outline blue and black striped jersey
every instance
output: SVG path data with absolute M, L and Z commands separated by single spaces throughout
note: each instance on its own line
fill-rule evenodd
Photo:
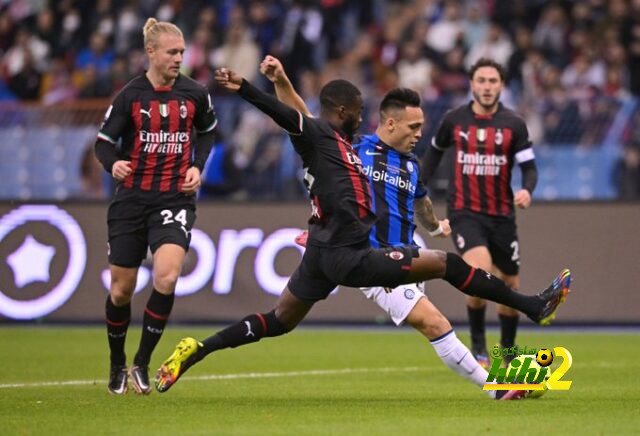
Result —
M 416 227 L 413 222 L 414 210 L 414 200 L 426 196 L 427 192 L 420 175 L 420 169 L 417 158 L 412 153 L 406 154 L 400 153 L 380 140 L 378 136 L 374 134 L 362 136 L 359 143 L 354 146 L 361 160 L 364 173 L 367 177 L 373 192 L 373 209 L 378 219 L 370 232 L 370 240 L 373 247 L 395 246 L 413 244 L 413 235 Z

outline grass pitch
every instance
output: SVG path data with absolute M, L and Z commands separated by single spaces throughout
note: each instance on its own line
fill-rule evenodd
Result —
M 640 355 L 640 336 L 636 333 L 581 333 L 546 330 L 521 331 L 517 341 L 522 345 L 540 348 L 566 347 L 572 354 L 574 363 L 563 380 L 573 380 L 570 391 L 551 391 L 540 399 L 508 402 L 490 401 L 482 391 L 453 373 L 440 362 L 429 343 L 412 330 L 299 329 L 283 337 L 213 354 L 192 368 L 169 392 L 142 397 L 132 393 L 119 397 L 107 394 L 108 355 L 105 329 L 96 327 L 4 327 L 0 327 L 3 367 L 0 382 L 0 435 L 146 434 L 173 435 L 198 434 L 322 435 L 433 434 L 637 434 L 640 423 L 640 384 L 638 374 Z M 206 337 L 216 329 L 169 327 L 152 358 L 151 375 L 182 336 Z M 131 326 L 127 344 L 128 356 L 131 360 L 139 338 L 139 326 Z

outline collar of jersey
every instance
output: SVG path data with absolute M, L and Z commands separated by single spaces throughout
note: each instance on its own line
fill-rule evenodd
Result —
M 377 134 L 373 134 L 369 135 L 364 136 L 371 144 L 376 151 L 384 153 L 397 152 L 394 148 L 382 141 Z
M 503 106 L 501 102 L 499 100 L 498 105 L 498 107 L 495 113 L 488 115 L 483 115 L 474 113 L 472 108 L 473 100 L 469 102 L 468 106 L 467 106 L 469 111 L 470 111 L 474 118 L 479 119 L 483 119 L 490 120 L 502 110 Z
M 143 76 L 144 80 L 148 83 L 148 86 L 152 88 L 155 92 L 167 92 L 172 91 L 172 90 L 176 85 L 181 76 L 181 74 L 178 75 L 174 81 L 173 85 L 172 86 L 168 86 L 154 87 L 154 86 L 150 81 L 148 77 L 146 76 L 147 70 L 144 70 Z

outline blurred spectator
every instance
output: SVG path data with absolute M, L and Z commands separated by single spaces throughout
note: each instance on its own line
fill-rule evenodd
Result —
M 82 50 L 78 55 L 76 59 L 76 68 L 83 69 L 89 66 L 93 67 L 96 71 L 99 77 L 105 77 L 114 61 L 115 57 L 115 52 L 107 45 L 107 37 L 101 33 L 95 31 L 91 36 L 89 46 Z
M 76 88 L 72 84 L 70 72 L 63 59 L 58 58 L 52 60 L 51 68 L 43 77 L 42 90 L 43 94 L 42 101 L 45 105 L 51 105 L 75 99 L 77 92 Z
M 423 95 L 431 85 L 431 80 L 433 65 L 428 59 L 420 56 L 420 47 L 417 41 L 410 41 L 405 43 L 402 49 L 402 56 L 397 68 L 399 79 L 399 86 L 404 87 L 411 88 Z
M 487 58 L 491 58 L 502 65 L 507 65 L 509 59 L 513 51 L 513 45 L 508 37 L 497 23 L 491 23 L 484 38 L 473 44 L 465 60 L 466 67 L 469 68 L 479 59 L 483 57 Z
M 117 54 L 122 55 L 128 52 L 133 47 L 137 47 L 141 48 L 143 45 L 142 33 L 140 30 L 143 24 L 140 16 L 136 14 L 134 7 L 130 5 L 125 5 L 120 12 L 115 23 L 114 42 L 114 49 Z
M 446 53 L 452 50 L 454 47 L 462 45 L 464 38 L 464 24 L 461 18 L 461 12 L 459 3 L 454 0 L 447 0 L 444 5 L 443 18 L 431 26 L 427 35 L 427 44 L 434 49 L 441 53 Z
M 619 198 L 624 199 L 636 199 L 640 198 L 640 147 L 636 144 L 625 146 L 621 159 L 617 165 L 615 175 Z
M 0 9 L 0 54 L 4 53 L 12 46 L 14 42 L 15 28 L 15 24 L 7 12 Z
M 262 57 L 272 52 L 274 42 L 277 37 L 277 22 L 276 18 L 279 11 L 277 7 L 270 2 L 252 0 L 249 4 L 247 17 L 254 40 L 259 44 Z
M 470 2 L 472 3 L 467 3 L 466 14 L 464 21 L 464 41 L 466 47 L 471 47 L 479 41 L 484 40 L 489 27 L 486 11 L 485 12 L 483 2 Z
M 628 49 L 628 65 L 630 80 L 630 91 L 637 96 L 640 95 L 640 0 L 631 0 L 631 11 L 620 29 L 620 37 L 622 45 Z
M 12 47 L 10 47 L 2 58 L 2 70 L 9 76 L 14 76 L 20 73 L 25 66 L 28 58 L 33 67 L 41 70 L 45 68 L 49 49 L 47 45 L 25 28 L 20 28 L 15 35 L 15 41 Z
M 544 10 L 540 19 L 535 27 L 533 35 L 534 44 L 542 50 L 552 63 L 558 66 L 563 66 L 565 59 L 566 40 L 568 29 L 565 12 L 559 4 L 555 3 L 550 3 Z
M 92 65 L 87 65 L 82 72 L 80 80 L 81 81 L 79 90 L 77 96 L 82 99 L 99 98 L 106 98 L 112 95 L 113 89 L 110 77 L 101 78 L 98 73 L 97 69 Z
M 213 35 L 208 27 L 200 26 L 195 31 L 191 39 L 187 44 L 183 59 L 182 68 L 184 73 L 190 76 L 205 86 L 213 83 L 213 72 L 209 65 L 208 58 L 208 54 L 213 48 L 214 44 Z
M 281 36 L 275 46 L 275 53 L 279 56 L 292 83 L 297 86 L 300 73 L 305 70 L 318 70 L 317 57 L 313 55 L 319 46 L 323 27 L 323 18 L 320 12 L 308 2 L 300 0 L 293 0 L 287 11 L 282 24 Z
M 582 99 L 591 97 L 596 89 L 600 89 L 604 86 L 606 77 L 606 71 L 604 63 L 600 60 L 596 58 L 593 50 L 585 50 L 577 55 L 567 67 L 562 74 L 561 83 L 569 91 L 571 96 L 577 99 Z
M 249 81 L 254 81 L 257 76 L 259 64 L 261 60 L 259 47 L 252 41 L 246 27 L 241 21 L 229 27 L 224 44 L 213 52 L 211 58 L 211 64 L 216 68 L 224 66 L 234 70 Z
M 32 60 L 32 56 L 30 51 L 25 51 L 23 59 L 22 58 L 23 63 L 21 71 L 9 78 L 9 87 L 14 94 L 20 99 L 29 101 L 38 100 L 40 96 L 40 88 L 42 77 L 42 75 L 35 67 Z
M 434 81 L 434 84 L 441 94 L 452 96 L 458 96 L 466 94 L 468 89 L 468 76 L 464 64 L 464 54 L 461 48 L 457 47 L 446 54 L 444 64 L 439 70 Z
M 523 87 L 523 76 L 522 69 L 529 52 L 533 47 L 532 42 L 532 36 L 530 31 L 525 25 L 518 25 L 515 30 L 515 48 L 505 65 L 507 72 L 507 77 L 506 81 L 510 88 L 519 94 Z

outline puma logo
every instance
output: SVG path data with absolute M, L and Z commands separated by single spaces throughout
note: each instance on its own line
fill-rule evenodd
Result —
M 140 109 L 140 113 L 142 114 L 146 114 L 150 119 L 151 115 L 151 107 L 148 111 L 143 109 Z
M 468 132 L 461 131 L 460 130 L 459 135 L 462 137 L 467 141 L 468 141 Z
M 190 231 L 186 230 L 185 226 L 181 225 L 181 228 L 185 234 L 185 237 L 188 239 L 190 235 Z
M 252 331 L 251 329 L 251 325 L 249 321 L 244 321 L 244 322 L 247 327 L 247 332 L 245 336 L 251 336 L 255 337 L 255 335 Z

